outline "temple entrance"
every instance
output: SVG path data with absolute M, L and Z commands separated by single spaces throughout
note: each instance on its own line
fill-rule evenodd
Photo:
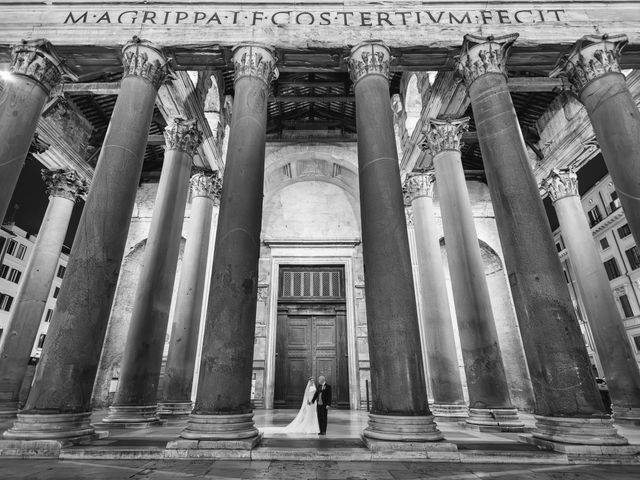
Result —
M 317 379 L 321 374 L 326 377 L 333 390 L 333 403 L 339 408 L 349 408 L 346 315 L 346 306 L 344 292 L 344 268 L 332 266 L 300 266 L 290 267 L 284 266 L 280 268 L 276 350 L 276 370 L 274 404 L 274 408 L 300 408 L 305 386 L 309 375 Z

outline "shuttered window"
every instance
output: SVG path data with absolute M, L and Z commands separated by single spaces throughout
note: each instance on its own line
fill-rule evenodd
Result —
M 280 273 L 280 282 L 279 297 L 289 299 L 339 299 L 344 298 L 344 280 L 343 269 L 340 267 L 282 267 Z

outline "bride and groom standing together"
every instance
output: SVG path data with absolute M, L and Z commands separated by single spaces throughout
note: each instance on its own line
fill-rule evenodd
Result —
M 326 378 L 322 375 L 318 377 L 318 383 L 317 387 L 312 376 L 308 381 L 306 386 L 302 405 L 294 420 L 284 428 L 284 433 L 316 433 L 320 435 L 325 435 L 327 427 L 327 412 L 330 407 L 332 400 L 331 387 L 326 382 Z

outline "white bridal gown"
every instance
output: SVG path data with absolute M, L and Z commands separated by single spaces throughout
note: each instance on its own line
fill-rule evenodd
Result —
M 305 393 L 303 398 L 302 405 L 294 420 L 281 430 L 284 433 L 292 433 L 315 434 L 320 432 L 315 403 L 308 405 L 316 391 L 316 388 L 313 382 L 309 382 L 305 388 Z

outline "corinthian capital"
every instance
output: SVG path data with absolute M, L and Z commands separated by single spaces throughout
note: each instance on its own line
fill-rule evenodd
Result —
M 203 134 L 197 127 L 195 120 L 185 120 L 176 116 L 171 124 L 166 127 L 164 133 L 166 145 L 166 150 L 179 150 L 193 157 L 203 138 Z
M 193 175 L 190 180 L 192 198 L 199 197 L 207 197 L 213 200 L 215 205 L 219 205 L 222 187 L 222 180 L 219 175 L 219 171 L 202 171 Z
M 568 169 L 553 169 L 547 178 L 543 181 L 542 185 L 546 190 L 553 203 L 563 198 L 570 196 L 579 196 L 577 174 L 570 168 Z
M 349 70 L 351 79 L 355 85 L 361 79 L 367 75 L 382 75 L 388 82 L 390 79 L 390 65 L 391 57 L 389 48 L 382 41 L 365 41 L 352 48 L 348 61 Z
M 460 119 L 434 119 L 430 118 L 426 127 L 423 131 L 424 136 L 420 146 L 422 150 L 428 150 L 434 156 L 443 151 L 448 150 L 453 150 L 460 151 L 462 144 L 462 134 L 468 130 L 469 117 L 465 117 Z
M 74 170 L 66 170 L 62 169 L 54 170 L 49 170 L 43 169 L 41 172 L 42 177 L 45 182 L 47 194 L 54 197 L 62 197 L 74 201 L 86 194 L 88 189 L 88 185 L 86 181 L 79 176 Z
M 474 80 L 483 75 L 489 73 L 498 73 L 507 76 L 506 69 L 506 62 L 510 50 L 519 35 L 517 33 L 496 37 L 490 36 L 486 37 L 482 37 L 469 34 L 465 35 L 460 56 L 457 67 L 459 74 L 462 76 L 467 87 L 470 87 Z
M 250 44 L 243 44 L 234 48 L 233 53 L 233 59 L 235 74 L 234 82 L 246 76 L 261 79 L 268 87 L 272 81 L 278 77 L 278 71 L 276 66 L 277 60 L 273 49 L 265 46 Z
M 139 77 L 151 83 L 157 91 L 166 78 L 169 72 L 168 61 L 161 49 L 149 41 L 142 40 L 134 36 L 132 40 L 125 45 L 122 50 L 124 70 L 124 78 L 131 76 Z
M 411 172 L 406 178 L 403 187 L 403 191 L 405 198 L 409 203 L 420 197 L 427 197 L 432 198 L 434 189 L 435 179 L 435 173 L 431 170 L 427 171 Z
M 63 61 L 59 58 L 51 44 L 45 40 L 36 40 L 34 41 L 23 41 L 22 44 L 13 46 L 11 50 L 11 61 L 10 72 L 15 75 L 25 76 L 30 78 L 35 81 L 44 89 L 47 94 L 65 78 L 75 80 L 78 78 L 64 66 Z
M 607 73 L 621 73 L 619 62 L 622 50 L 628 42 L 628 37 L 622 34 L 613 36 L 601 35 L 588 35 L 579 40 L 568 54 L 562 57 L 550 75 L 552 77 L 563 75 L 568 78 L 575 92 L 579 95 L 587 84 Z

